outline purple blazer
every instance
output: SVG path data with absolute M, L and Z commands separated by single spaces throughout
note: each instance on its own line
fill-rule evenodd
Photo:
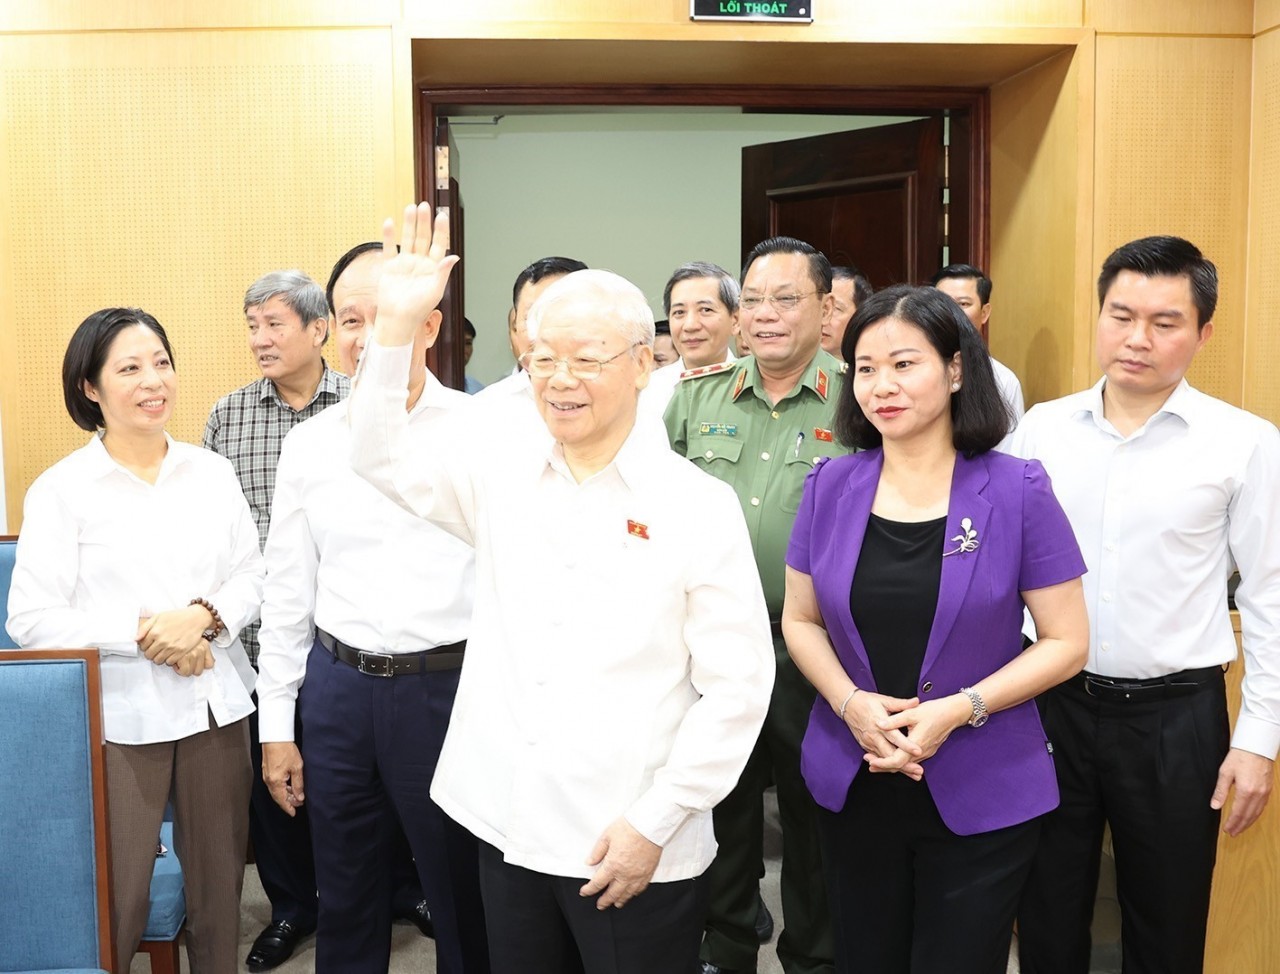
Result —
M 937 606 L 916 690 L 921 702 L 945 697 L 990 675 L 1022 651 L 1023 602 L 1020 593 L 1057 584 L 1081 576 L 1087 570 L 1071 528 L 1041 464 L 992 451 L 968 459 L 958 454 L 950 495 Z M 1058 793 L 1051 751 L 1033 701 L 993 714 L 983 728 L 959 727 L 925 765 L 925 781 L 946 826 L 958 835 L 976 834 L 1024 822 L 1058 806 Z M 859 688 L 876 689 L 864 645 L 849 612 L 850 590 L 884 459 L 880 449 L 820 462 L 809 475 L 788 548 L 787 564 L 811 576 L 823 620 L 842 665 Z M 864 767 L 862 747 L 821 695 L 813 706 L 802 747 L 801 771 L 816 802 L 834 812 L 843 808 L 852 779 Z M 961 551 L 962 519 L 969 519 L 977 547 Z

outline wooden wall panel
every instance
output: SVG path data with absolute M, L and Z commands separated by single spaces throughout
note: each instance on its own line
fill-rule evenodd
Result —
M 1254 0 L 1254 13 L 1253 30 L 1256 35 L 1280 26 L 1280 0 Z
M 1091 188 L 1088 141 L 1091 125 L 1086 113 L 1092 109 L 1092 48 L 1083 46 L 1075 55 L 1066 54 L 994 87 L 991 94 L 991 218 L 993 310 L 989 331 L 992 354 L 1020 375 L 1028 405 L 1069 393 L 1082 384 L 1077 375 L 1087 370 L 1087 337 L 1082 346 L 1078 336 L 1089 333 L 1088 275 L 1089 238 L 1078 231 L 1081 223 L 1088 225 L 1088 194 Z
M 1084 0 L 1085 24 L 1101 32 L 1127 32 L 1169 34 L 1221 35 L 1251 35 L 1253 31 L 1253 0 L 1216 0 L 1209 2 L 1158 0 Z
M 181 396 L 170 429 L 176 438 L 197 441 L 213 400 L 257 375 L 247 348 L 240 301 L 249 282 L 268 270 L 298 266 L 323 283 L 335 258 L 354 243 L 375 236 L 382 216 L 395 212 L 413 183 L 397 172 L 397 153 L 413 154 L 393 106 L 392 39 L 388 30 L 305 32 L 201 32 L 1 37 L 3 143 L 0 181 L 5 232 L 0 257 L 9 307 L 2 326 L 5 451 L 10 526 L 17 526 L 24 489 L 41 470 L 86 440 L 62 407 L 58 373 L 67 338 L 87 313 L 110 304 L 138 305 L 154 313 L 173 336 Z M 401 97 L 404 119 L 412 118 L 407 92 Z
M 1232 838 L 1220 832 L 1210 911 L 1204 974 L 1270 974 L 1280 969 L 1280 929 L 1275 920 L 1280 913 L 1280 813 L 1275 806 L 1280 803 L 1280 782 L 1273 782 L 1272 800 L 1256 823 L 1242 835 Z M 1228 708 L 1233 718 L 1239 713 L 1241 681 L 1244 673 L 1242 660 L 1238 660 L 1227 671 Z M 1239 640 L 1239 618 L 1234 612 L 1233 619 Z M 1230 809 L 1224 809 L 1224 819 Z
M 1280 424 L 1280 385 L 1275 367 L 1280 360 L 1280 268 L 1280 31 L 1273 31 L 1254 40 L 1253 136 L 1250 183 L 1248 324 L 1244 356 L 1244 407 Z
M 291 27 L 388 26 L 400 17 L 399 0 L 362 0 L 358 4 L 346 0 L 220 0 L 216 4 L 195 0 L 132 0 L 100 3 L 83 0 L 0 0 L 0 31 L 79 31 Z
M 1081 27 L 1081 0 L 974 0 L 960 5 L 949 0 L 864 0 L 855 4 L 849 0 L 815 0 L 816 21 L 809 30 L 818 30 L 835 25 L 916 30 L 922 25 L 942 23 L 952 27 L 991 26 L 1014 27 Z M 563 22 L 569 25 L 587 23 L 689 25 L 690 0 L 529 0 L 515 5 L 511 0 L 404 0 L 404 14 L 406 21 L 437 22 L 509 22 L 514 19 L 530 22 Z M 777 25 L 742 24 L 738 30 L 776 32 Z
M 1204 391 L 1239 405 L 1242 394 L 1250 123 L 1251 39 L 1099 36 L 1097 46 L 1097 110 L 1094 270 L 1117 245 L 1141 236 L 1165 233 L 1185 237 L 1197 245 L 1220 269 L 1220 295 L 1213 338 L 1198 355 L 1188 378 Z

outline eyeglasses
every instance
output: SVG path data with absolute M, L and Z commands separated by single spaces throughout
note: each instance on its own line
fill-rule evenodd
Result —
M 631 351 L 638 343 L 634 343 L 607 359 L 601 360 L 583 357 L 571 359 L 559 359 L 547 353 L 530 351 L 521 356 L 518 363 L 533 379 L 550 379 L 563 366 L 570 376 L 582 381 L 592 381 L 600 376 L 605 365 Z
M 816 290 L 809 292 L 762 296 L 758 295 L 741 295 L 740 300 L 740 308 L 747 310 L 755 310 L 767 301 L 776 311 L 782 312 L 792 310 L 807 296 L 818 293 Z

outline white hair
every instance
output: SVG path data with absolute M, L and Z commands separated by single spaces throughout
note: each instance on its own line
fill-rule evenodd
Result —
M 654 316 L 646 298 L 639 288 L 624 278 L 610 271 L 589 269 L 574 272 L 557 279 L 538 297 L 528 314 L 526 328 L 530 342 L 535 341 L 543 319 L 553 306 L 588 295 L 597 301 L 602 311 L 608 310 L 613 313 L 601 316 L 617 328 L 629 345 L 653 345 L 655 332 Z

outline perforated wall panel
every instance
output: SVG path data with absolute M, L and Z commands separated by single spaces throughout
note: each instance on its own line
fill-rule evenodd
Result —
M 7 221 L 4 255 L 15 354 L 0 366 L 0 379 L 21 391 L 6 398 L 5 428 L 11 515 L 15 515 L 24 489 L 39 472 L 87 439 L 71 424 L 61 403 L 60 368 L 67 339 L 84 316 L 107 305 L 139 305 L 154 314 L 171 334 L 180 382 L 179 402 L 169 429 L 176 438 L 197 441 L 215 398 L 258 376 L 246 344 L 242 302 L 245 287 L 268 270 L 299 267 L 324 285 L 333 261 L 352 244 L 375 237 L 384 206 L 377 192 L 391 182 L 391 140 L 388 40 L 353 32 L 347 45 L 333 32 L 317 35 L 300 31 L 265 34 L 156 35 L 112 42 L 121 63 L 6 66 L 1 77 L 5 140 L 0 152 Z M 88 62 L 97 48 L 92 38 L 83 43 Z M 306 64 L 309 42 L 324 50 Z
M 1248 409 L 1280 424 L 1280 234 L 1280 32 L 1272 32 L 1255 40 L 1255 65 L 1253 157 L 1251 176 L 1249 326 L 1246 334 L 1244 404 Z
M 1213 338 L 1199 353 L 1188 378 L 1205 391 L 1237 404 L 1241 402 L 1243 355 L 1251 65 L 1251 40 L 1165 37 L 1098 37 L 1095 239 L 1095 270 L 1110 251 L 1126 241 L 1151 234 L 1174 234 L 1191 240 L 1219 266 L 1220 294 Z

